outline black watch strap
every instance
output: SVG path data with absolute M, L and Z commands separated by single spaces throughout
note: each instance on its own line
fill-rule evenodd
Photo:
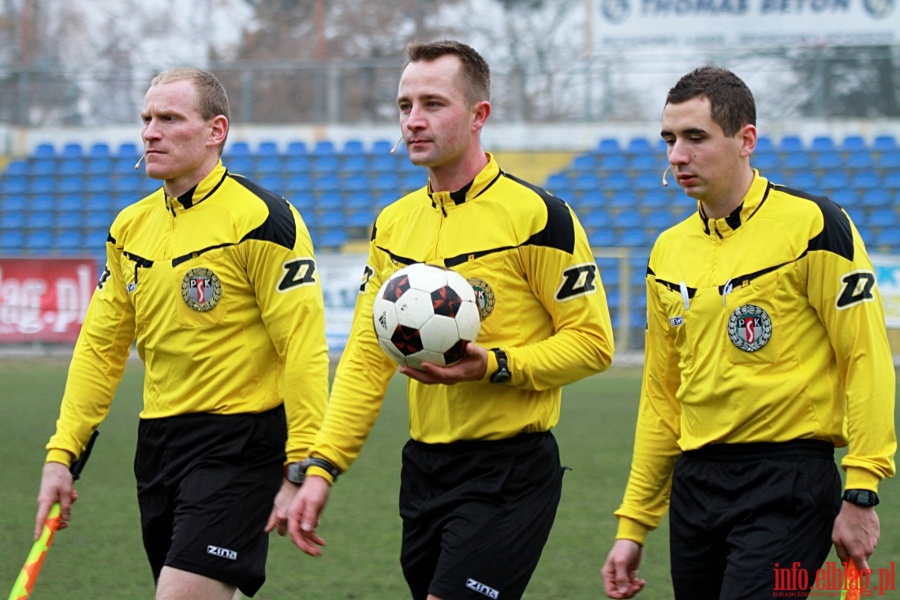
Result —
M 873 507 L 879 504 L 880 500 L 877 493 L 869 490 L 859 489 L 851 489 L 846 490 L 842 498 L 843 500 L 862 507 Z
M 491 350 L 495 355 L 497 360 L 498 366 L 497 370 L 490 376 L 490 382 L 496 384 L 505 384 L 509 382 L 511 378 L 511 374 L 508 367 L 508 359 L 506 353 L 498 348 L 492 348 Z
M 296 484 L 302 484 L 305 479 L 308 468 L 314 466 L 324 470 L 336 481 L 340 471 L 335 465 L 324 459 L 316 457 L 308 457 L 307 459 L 285 465 L 284 472 L 284 477 L 289 481 Z

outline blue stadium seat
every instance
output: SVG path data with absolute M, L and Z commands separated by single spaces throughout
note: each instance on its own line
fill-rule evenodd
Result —
M 775 154 L 769 153 L 765 153 L 761 155 L 754 154 L 752 155 L 751 162 L 753 167 L 763 172 L 764 177 L 766 172 L 772 169 L 778 168 L 781 162 L 780 158 Z
M 56 160 L 49 158 L 35 158 L 30 165 L 30 173 L 33 177 L 38 176 L 42 177 L 55 175 L 57 170 Z
M 403 193 L 408 193 L 423 187 L 427 182 L 427 180 L 423 173 L 417 172 L 403 174 L 401 180 L 400 191 Z
M 84 226 L 89 229 L 97 229 L 108 228 L 111 224 L 115 216 L 112 210 L 96 210 L 88 213 L 83 221 Z
M 317 248 L 332 249 L 338 249 L 348 242 L 348 234 L 342 229 L 326 229 L 324 230 L 319 230 L 317 234 L 314 237 L 314 243 Z
M 281 173 L 282 167 L 280 156 L 275 155 L 268 155 L 255 157 L 253 171 L 256 177 L 263 175 Z
M 775 144 L 771 138 L 767 136 L 758 136 L 757 143 L 755 153 L 770 153 L 776 150 Z
M 336 191 L 322 193 L 314 198 L 314 207 L 320 211 L 341 211 L 343 207 L 343 197 L 341 193 Z
M 291 157 L 306 156 L 308 153 L 308 148 L 306 142 L 299 140 L 294 140 L 287 143 L 285 150 L 285 156 Z
M 253 159 L 248 156 L 239 156 L 235 157 L 228 157 L 222 160 L 229 173 L 238 174 L 246 176 L 250 176 L 253 172 L 254 168 Z
M 388 155 L 393 148 L 395 144 L 395 142 L 383 139 L 380 139 L 373 142 L 371 150 L 371 154 L 376 155 L 382 155 L 380 154 Z
M 878 173 L 873 170 L 858 171 L 851 179 L 851 187 L 852 187 L 858 190 L 864 190 L 877 188 L 881 186 L 881 178 Z
M 310 170 L 314 172 L 325 173 L 335 173 L 339 170 L 340 164 L 340 160 L 338 156 L 334 154 L 313 154 L 310 164 Z
M 310 175 L 303 173 L 294 173 L 287 176 L 284 183 L 285 191 L 288 193 L 307 192 L 311 190 L 312 186 L 312 179 Z
M 400 171 L 398 161 L 393 155 L 371 155 L 369 161 L 369 168 L 376 172 L 389 172 L 393 173 Z
M 81 175 L 87 170 L 87 163 L 85 159 L 77 157 L 69 157 L 61 160 L 56 170 L 57 174 L 65 176 L 68 175 Z
M 615 233 L 612 229 L 606 228 L 599 228 L 588 234 L 588 238 L 589 244 L 593 247 L 611 247 L 615 245 L 616 239 Z M 608 301 L 609 299 L 609 293 L 612 291 L 608 291 Z
M 900 228 L 894 227 L 882 229 L 874 237 L 874 245 L 890 248 L 894 252 L 900 251 Z M 864 242 L 870 242 L 864 236 L 863 238 Z
M 900 150 L 893 150 L 889 151 L 885 151 L 878 160 L 878 167 L 880 168 L 889 170 L 900 169 Z
M 362 141 L 358 139 L 348 139 L 343 143 L 342 153 L 349 156 L 352 155 L 360 155 L 365 153 L 364 145 Z
M 668 211 L 651 211 L 645 216 L 644 225 L 660 232 L 669 227 L 673 226 L 676 222 Z
M 55 146 L 51 143 L 39 143 L 35 148 L 32 155 L 37 158 L 52 158 L 56 157 L 56 151 Z
M 0 194 L 0 212 L 21 212 L 27 210 L 29 207 L 29 199 L 25 196 L 20 194 L 8 195 Z
M 371 209 L 375 204 L 374 198 L 369 191 L 362 191 L 358 192 L 354 192 L 349 194 L 346 199 L 345 206 L 350 209 Z
M 602 177 L 601 189 L 609 191 L 618 192 L 627 190 L 631 190 L 632 186 L 631 178 L 627 175 L 623 173 L 612 173 L 603 178 Z
M 642 227 L 634 227 L 620 230 L 616 238 L 616 244 L 620 246 L 629 247 L 645 247 L 650 246 L 652 242 L 650 240 Z
M 787 184 L 790 187 L 812 193 L 819 187 L 819 178 L 813 173 L 809 171 L 800 171 L 789 177 Z
M 629 140 L 626 146 L 625 151 L 630 154 L 650 153 L 654 151 L 654 147 L 648 139 L 644 137 L 636 137 Z
M 285 173 L 304 173 L 308 171 L 310 166 L 310 161 L 308 156 L 304 154 L 305 155 L 298 155 L 288 156 L 283 161 L 282 167 Z
M 27 162 L 20 160 L 13 160 L 6 165 L 5 175 L 10 176 L 14 175 L 23 176 L 28 175 L 30 170 Z
M 107 158 L 112 155 L 111 150 L 109 144 L 102 142 L 95 142 L 89 147 L 87 155 L 92 158 Z
M 58 250 L 80 250 L 83 246 L 83 242 L 82 233 L 77 230 L 66 230 L 61 232 L 55 237 L 53 247 Z
M 834 140 L 829 136 L 823 135 L 821 136 L 817 136 L 812 139 L 810 146 L 810 150 L 817 153 L 834 151 L 836 147 Z
M 341 187 L 342 191 L 347 192 L 362 192 L 370 189 L 370 184 L 366 172 L 360 172 L 352 176 L 343 178 L 343 183 Z
M 25 244 L 25 234 L 20 230 L 2 230 L 0 233 L 0 254 L 9 255 L 18 255 Z
M 898 144 L 896 139 L 893 135 L 887 134 L 879 135 L 874 138 L 871 150 L 878 152 L 883 152 L 897 150 L 898 148 Z
M 111 175 L 114 169 L 112 159 L 104 157 L 89 158 L 86 167 L 86 173 L 90 175 L 100 174 L 105 175 Z
M 67 210 L 56 211 L 54 218 L 54 227 L 59 230 L 63 231 L 73 229 L 80 229 L 83 225 L 83 220 L 81 211 Z
M 880 206 L 886 206 L 891 204 L 891 195 L 886 189 L 880 188 L 873 189 L 868 189 L 863 192 L 860 201 L 860 205 L 869 207 Z
M 17 230 L 25 227 L 26 220 L 24 212 L 14 211 L 4 211 L 0 213 L 0 230 Z
M 813 155 L 812 164 L 813 168 L 821 170 L 843 168 L 843 161 L 841 155 L 836 151 L 827 151 Z
M 49 250 L 53 243 L 53 236 L 51 232 L 46 230 L 38 230 L 29 232 L 24 241 L 24 248 L 30 251 L 49 251 Z
M 131 193 L 138 194 L 141 187 L 141 182 L 143 177 L 136 174 L 132 174 L 128 175 L 120 175 L 114 178 L 112 182 L 112 191 L 119 193 Z
M 240 141 L 236 141 L 232 143 L 225 149 L 224 154 L 229 160 L 239 157 L 250 157 L 252 154 L 249 144 L 246 142 Z
M 84 150 L 81 144 L 77 142 L 69 142 L 65 143 L 61 151 L 61 156 L 64 158 L 80 158 L 84 156 Z
M 781 138 L 778 148 L 781 153 L 792 153 L 805 151 L 804 143 L 799 136 L 789 135 Z
M 820 179 L 820 187 L 829 192 L 840 189 L 849 187 L 851 181 L 845 171 L 840 170 L 827 172 Z
M 781 168 L 788 171 L 794 171 L 806 169 L 810 167 L 811 163 L 809 155 L 807 152 L 793 152 L 788 154 L 782 161 Z
M 371 209 L 363 208 L 351 210 L 347 218 L 347 224 L 349 227 L 368 228 L 375 222 L 375 213 Z
M 628 188 L 615 191 L 609 198 L 607 202 L 607 206 L 613 209 L 628 209 L 632 210 L 638 206 L 639 202 L 637 194 L 632 189 Z
M 844 164 L 844 168 L 857 170 L 866 169 L 870 169 L 874 167 L 874 161 L 871 153 L 867 151 L 863 151 L 859 152 L 852 152 L 848 154 Z
M 870 210 L 866 223 L 869 227 L 894 228 L 900 224 L 897 213 L 893 207 L 880 207 Z
M 604 138 L 599 141 L 596 147 L 596 152 L 603 154 L 611 154 L 620 153 L 622 149 L 617 138 Z
M 660 189 L 662 186 L 660 185 L 654 190 L 649 191 L 642 196 L 640 200 L 640 206 L 646 208 L 660 208 L 668 206 L 671 202 L 671 200 L 668 194 Z
M 571 183 L 572 190 L 581 191 L 595 189 L 602 189 L 600 177 L 594 173 L 582 173 L 574 177 Z
M 23 195 L 29 192 L 29 179 L 23 175 L 18 176 L 14 175 L 12 176 L 4 176 L 0 182 L 0 193 L 11 195 Z
M 644 217 L 640 211 L 636 209 L 626 209 L 620 211 L 612 217 L 615 227 L 622 228 L 635 228 L 643 226 Z
M 277 194 L 282 194 L 284 187 L 283 181 L 281 176 L 277 174 L 268 174 L 260 177 L 257 181 L 258 184 L 265 189 Z
M 375 199 L 376 207 L 380 209 L 385 207 L 397 200 L 400 196 L 399 192 L 393 191 L 384 191 L 376 194 Z
M 55 207 L 56 210 L 61 211 L 79 211 L 83 210 L 85 202 L 84 197 L 80 194 L 72 194 L 68 195 L 58 195 Z
M 27 215 L 25 227 L 32 230 L 50 229 L 55 225 L 55 213 L 49 209 L 47 211 L 31 212 Z
M 55 194 L 47 193 L 37 194 L 32 196 L 29 202 L 29 208 L 32 212 L 39 211 L 50 211 L 54 209 L 56 202 Z
M 544 188 L 552 192 L 559 188 L 570 188 L 570 180 L 568 172 L 557 172 L 549 175 L 544 186 Z
M 598 165 L 599 170 L 604 171 L 625 171 L 628 167 L 629 160 L 626 155 L 620 153 L 616 154 L 609 154 L 601 156 Z
M 629 160 L 626 168 L 633 171 L 642 172 L 648 171 L 654 173 L 661 173 L 665 168 L 665 161 L 660 157 L 653 154 L 637 154 L 631 156 Z
M 860 206 L 860 197 L 856 190 L 848 188 L 839 188 L 830 193 L 826 194 L 830 197 L 830 199 L 840 206 L 846 208 Z
M 345 174 L 362 174 L 369 170 L 368 158 L 363 154 L 354 154 L 352 155 L 345 155 L 339 164 L 339 171 Z
M 608 211 L 600 209 L 587 211 L 581 219 L 582 226 L 588 231 L 604 228 L 608 228 L 612 227 L 613 221 Z
M 844 138 L 840 146 L 840 150 L 847 152 L 857 152 L 867 150 L 867 145 L 865 140 L 862 136 L 856 135 L 849 135 Z
M 316 213 L 315 225 L 317 229 L 334 228 L 343 228 L 346 224 L 346 218 L 340 210 L 332 210 L 328 211 L 320 211 Z
M 113 179 L 109 174 L 95 175 L 89 176 L 86 181 L 84 191 L 91 193 L 98 193 L 112 191 L 113 187 Z
M 316 141 L 311 151 L 312 154 L 317 155 L 332 155 L 336 153 L 336 148 L 334 142 L 327 140 L 320 140 Z
M 576 195 L 572 191 L 573 195 L 572 205 L 578 208 L 579 213 L 599 209 L 605 210 L 608 204 L 608 200 L 605 193 L 599 189 L 591 189 L 581 192 Z
M 84 203 L 84 209 L 88 211 L 109 211 L 114 207 L 114 203 L 112 195 L 108 193 L 95 193 L 87 196 Z
M 263 140 L 257 145 L 256 156 L 261 157 L 276 157 L 280 154 L 277 142 L 270 140 Z
M 593 172 L 598 168 L 598 164 L 594 155 L 590 154 L 582 154 L 574 157 L 571 164 L 570 169 L 571 171 L 580 172 Z
M 316 191 L 325 192 L 335 192 L 341 190 L 341 183 L 340 178 L 338 175 L 331 173 L 326 173 L 314 177 L 312 181 L 312 189 Z
M 116 157 L 129 160 L 134 159 L 135 161 L 142 155 L 142 150 L 137 144 L 129 142 L 124 142 L 119 144 L 115 154 Z

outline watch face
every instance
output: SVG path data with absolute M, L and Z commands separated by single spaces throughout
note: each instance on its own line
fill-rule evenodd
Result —
M 305 478 L 305 470 L 303 462 L 296 462 L 288 465 L 286 471 L 286 479 L 291 482 L 297 484 L 302 484 Z

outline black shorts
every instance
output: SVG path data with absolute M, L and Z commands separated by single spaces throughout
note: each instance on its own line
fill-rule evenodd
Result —
M 513 600 L 521 597 L 536 567 L 552 526 L 560 499 L 563 473 L 556 441 L 550 431 L 497 441 L 465 441 L 448 444 L 425 444 L 409 440 L 404 449 L 401 479 L 400 512 L 403 522 L 401 565 L 414 600 L 425 600 L 429 593 L 448 600 L 498 598 Z
M 785 596 L 806 597 L 807 588 L 787 591 L 779 577 L 779 569 L 802 569 L 810 585 L 815 584 L 815 575 L 830 551 L 833 523 L 841 504 L 841 481 L 833 456 L 833 445 L 810 439 L 783 443 L 717 444 L 684 454 L 677 461 L 673 479 L 670 513 L 670 556 L 675 598 L 681 600 L 754 600 Z
M 260 414 L 216 415 L 201 413 L 158 419 L 140 420 L 135 468 L 144 545 L 156 582 L 163 565 L 205 576 L 238 587 L 245 596 L 254 596 L 265 580 L 268 537 L 264 529 L 283 478 L 287 429 L 283 406 Z

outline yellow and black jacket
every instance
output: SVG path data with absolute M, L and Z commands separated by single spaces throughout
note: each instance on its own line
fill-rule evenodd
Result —
M 375 420 L 396 365 L 378 346 L 372 323 L 372 306 L 381 284 L 397 269 L 417 261 L 455 269 L 476 288 L 482 322 L 477 343 L 488 348 L 499 347 L 507 353 L 512 379 L 507 385 L 491 384 L 487 378 L 499 367 L 491 351 L 485 379 L 451 386 L 422 384 L 408 379 L 409 423 L 411 438 L 426 443 L 445 443 L 460 440 L 496 440 L 552 428 L 559 419 L 561 386 L 608 368 L 613 354 L 612 330 L 604 290 L 585 234 L 571 209 L 562 201 L 502 171 L 488 153 L 489 163 L 467 187 L 456 192 L 430 193 L 427 187 L 409 194 L 383 210 L 375 224 L 369 246 L 368 262 L 357 303 L 349 341 L 337 370 L 324 426 L 315 443 L 313 454 L 328 459 L 344 471 L 351 465 Z
M 829 200 L 770 183 L 757 174 L 741 205 L 725 219 L 706 219 L 701 211 L 661 234 L 652 251 L 646 277 L 648 315 L 645 366 L 631 474 L 619 516 L 619 537 L 643 542 L 647 532 L 657 526 L 667 508 L 674 463 L 681 452 L 716 443 L 782 442 L 799 439 L 819 439 L 850 448 L 841 466 L 847 471 L 847 487 L 876 490 L 881 479 L 894 475 L 894 369 L 886 335 L 883 310 L 873 270 L 862 240 L 845 212 Z
M 133 342 L 145 366 L 142 419 L 150 419 L 197 412 L 217 414 L 259 413 L 284 404 L 289 423 L 288 460 L 304 459 L 324 413 L 327 396 L 328 363 L 322 293 L 308 230 L 296 210 L 285 200 L 242 177 L 229 174 L 221 163 L 193 189 L 178 198 L 166 197 L 163 188 L 123 210 L 113 222 L 107 242 L 107 266 L 94 293 L 75 348 L 56 431 L 48 445 L 48 460 L 66 463 L 80 454 L 92 431 L 107 414 Z

